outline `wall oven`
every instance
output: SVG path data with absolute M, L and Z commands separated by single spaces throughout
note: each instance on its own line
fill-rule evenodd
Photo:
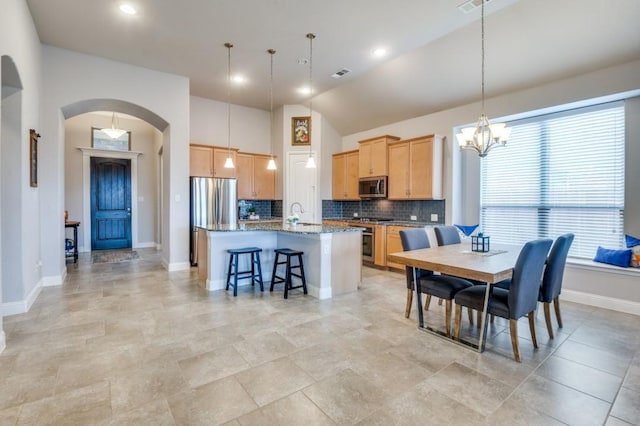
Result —
M 375 229 L 373 226 L 363 226 L 364 229 L 362 233 L 362 258 L 363 262 L 370 263 L 374 263 L 375 257 L 375 237 L 374 233 Z M 361 227 L 363 225 L 357 225 Z

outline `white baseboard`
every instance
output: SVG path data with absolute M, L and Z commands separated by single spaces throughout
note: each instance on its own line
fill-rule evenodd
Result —
M 157 246 L 158 245 L 154 242 L 145 242 L 143 243 L 139 243 L 133 248 L 156 248 Z
M 6 347 L 6 337 L 4 332 L 2 328 L 0 326 L 0 352 L 2 352 Z
M 640 303 L 621 299 L 612 298 L 604 296 L 572 290 L 563 289 L 561 295 L 561 299 L 564 300 L 616 311 L 632 314 L 640 316 Z
M 191 267 L 190 262 L 179 262 L 167 263 L 163 258 L 162 262 L 163 266 L 170 272 L 186 270 L 189 270 Z
M 27 297 L 23 300 L 12 302 L 2 303 L 1 308 L 2 316 L 6 316 L 19 314 L 28 312 L 40 293 L 42 289 L 43 285 L 43 279 L 41 279 L 32 290 Z
M 67 271 L 65 267 L 62 272 L 62 275 L 56 276 L 46 276 L 42 278 L 42 287 L 58 286 L 62 285 L 67 275 Z

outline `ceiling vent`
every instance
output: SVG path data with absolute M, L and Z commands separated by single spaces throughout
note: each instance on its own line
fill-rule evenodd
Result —
M 469 0 L 458 6 L 459 10 L 466 14 L 471 12 L 482 5 L 482 0 Z M 485 0 L 485 4 L 490 2 L 490 0 Z
M 351 70 L 344 68 L 340 70 L 331 75 L 332 78 L 337 79 L 338 79 L 351 72 Z

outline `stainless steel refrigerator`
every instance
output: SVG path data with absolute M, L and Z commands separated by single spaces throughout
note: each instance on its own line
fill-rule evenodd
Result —
M 205 228 L 223 224 L 237 225 L 237 188 L 236 179 L 211 178 L 199 177 L 191 177 L 190 182 L 190 226 L 191 230 L 190 235 L 190 259 L 192 267 L 197 265 L 198 253 L 198 249 L 197 245 L 198 239 L 198 226 Z

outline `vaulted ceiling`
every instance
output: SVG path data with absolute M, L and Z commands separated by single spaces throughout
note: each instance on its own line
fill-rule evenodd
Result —
M 269 110 L 269 49 L 274 49 L 274 105 L 308 103 L 309 95 L 298 94 L 297 89 L 309 83 L 309 41 L 304 35 L 312 31 L 316 36 L 313 46 L 313 108 L 322 113 L 342 135 L 430 113 L 479 100 L 481 75 L 480 32 L 480 8 L 464 14 L 458 7 L 464 0 L 181 0 L 128 0 L 139 10 L 135 16 L 123 15 L 118 8 L 121 3 L 111 0 L 27 0 L 41 41 L 46 44 L 188 77 L 192 95 L 223 101 L 227 100 L 227 50 L 223 43 L 232 41 L 232 72 L 244 74 L 246 82 L 231 89 L 231 103 Z M 486 96 L 493 96 L 605 67 L 640 59 L 640 0 L 490 0 L 486 5 Z M 376 46 L 386 46 L 389 55 L 380 59 L 373 58 L 370 51 Z M 330 75 L 344 67 L 352 71 L 341 78 L 335 79 Z

